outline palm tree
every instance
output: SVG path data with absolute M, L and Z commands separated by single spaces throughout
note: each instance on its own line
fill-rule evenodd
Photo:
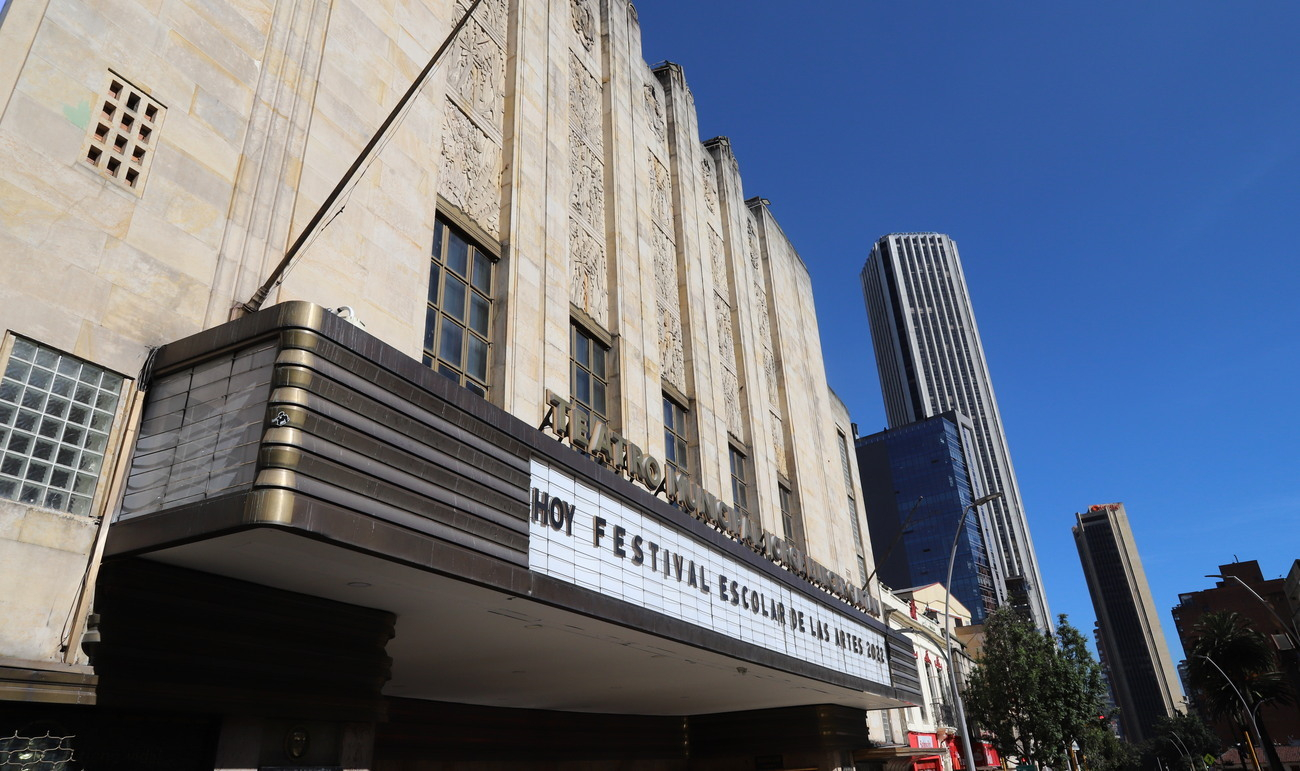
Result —
M 1188 664 L 1189 678 L 1200 694 L 1202 702 L 1212 717 L 1231 719 L 1242 731 L 1247 726 L 1256 725 L 1254 713 L 1263 702 L 1269 700 L 1284 702 L 1289 700 L 1288 690 L 1277 665 L 1273 651 L 1264 635 L 1249 627 L 1248 621 L 1237 612 L 1208 612 L 1195 625 Z M 1267 756 L 1273 771 L 1283 771 L 1283 767 L 1265 727 L 1257 726 L 1259 742 Z

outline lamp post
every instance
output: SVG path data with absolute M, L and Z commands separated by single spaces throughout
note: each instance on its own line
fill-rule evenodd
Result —
M 1206 574 L 1206 577 L 1224 580 L 1233 579 L 1259 601 L 1276 621 L 1291 644 L 1293 650 L 1300 650 L 1300 634 L 1293 624 L 1289 624 L 1279 616 L 1274 607 L 1240 577 L 1235 575 Z
M 952 650 L 950 604 L 952 592 L 952 579 L 957 548 L 966 522 L 967 512 L 973 510 L 986 503 L 1003 497 L 1003 493 L 999 491 L 980 497 L 963 507 L 951 547 L 945 586 L 944 627 L 945 648 L 949 664 L 949 672 L 957 721 L 959 726 L 962 751 L 967 771 L 975 771 L 974 758 L 969 735 L 970 730 L 966 720 L 963 700 L 960 692 L 956 669 L 956 660 Z
M 1242 703 L 1244 709 L 1251 722 L 1256 740 L 1262 740 L 1255 716 L 1255 712 L 1246 701 L 1241 692 L 1221 667 L 1209 656 L 1205 654 L 1193 654 L 1197 657 L 1205 659 L 1222 675 Z M 1257 770 L 1262 771 L 1262 767 L 1260 764 L 1253 743 L 1250 747 L 1253 762 Z

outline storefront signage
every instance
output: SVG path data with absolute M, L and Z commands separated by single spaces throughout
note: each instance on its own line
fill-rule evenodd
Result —
M 688 475 L 674 470 L 623 437 L 605 423 L 548 390 L 546 411 L 540 428 L 551 432 L 617 473 L 642 486 L 654 494 L 663 496 L 670 504 L 743 542 L 773 561 L 852 605 L 875 615 L 879 615 L 879 603 L 862 587 L 858 587 L 809 557 L 795 545 L 761 528 L 755 520 L 741 514 L 693 481 Z
M 749 643 L 851 676 L 889 685 L 890 680 L 883 636 L 859 620 L 817 601 L 736 558 L 662 522 L 535 459 L 532 463 L 529 569 Z

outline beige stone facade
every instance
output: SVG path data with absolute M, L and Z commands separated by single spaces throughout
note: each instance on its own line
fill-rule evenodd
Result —
M 725 137 L 701 141 L 693 97 L 680 67 L 643 62 L 637 10 L 622 0 L 483 1 L 436 70 L 267 300 L 351 307 L 368 332 L 414 358 L 422 357 L 435 220 L 441 216 L 495 257 L 487 399 L 536 427 L 542 421 L 546 393 L 571 394 L 571 323 L 611 343 L 608 422 L 655 457 L 665 457 L 664 394 L 686 407 L 689 472 L 703 488 L 730 502 L 733 488 L 730 447 L 746 456 L 748 509 L 766 531 L 783 534 L 782 488 L 792 493 L 791 532 L 811 557 L 858 585 L 872 568 L 854 462 L 840 457 L 851 431 L 846 409 L 827 387 L 809 272 L 763 200 L 746 196 L 737 158 Z M 130 450 L 137 380 L 152 348 L 237 317 L 467 7 L 467 3 L 340 0 L 117 0 L 96 4 L 52 0 L 13 4 L 0 29 L 0 244 L 8 278 L 0 289 L 0 319 L 7 345 L 20 336 L 126 377 L 90 518 L 12 502 L 0 502 L 0 658 L 74 671 L 86 663 L 75 640 L 93 583 L 99 517 L 117 505 L 117 463 Z M 115 85 L 144 97 L 132 110 L 158 109 L 123 126 L 127 103 L 108 112 Z M 109 155 L 91 159 L 97 135 Z M 120 151 L 120 173 L 102 166 Z

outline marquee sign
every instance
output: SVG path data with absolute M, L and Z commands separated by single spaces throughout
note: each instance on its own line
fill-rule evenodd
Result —
M 880 612 L 879 602 L 862 587 L 857 586 L 809 557 L 794 544 L 762 529 L 755 520 L 738 512 L 696 483 L 686 474 L 667 466 L 609 427 L 606 423 L 548 390 L 546 411 L 540 429 L 548 429 L 593 459 L 666 500 L 686 513 L 710 524 L 754 549 L 769 559 L 854 606 L 878 616 Z
M 743 561 L 579 481 L 563 471 L 533 459 L 529 549 L 530 570 L 768 649 L 850 676 L 891 685 L 883 635 L 848 614 L 841 613 L 758 570 Z

